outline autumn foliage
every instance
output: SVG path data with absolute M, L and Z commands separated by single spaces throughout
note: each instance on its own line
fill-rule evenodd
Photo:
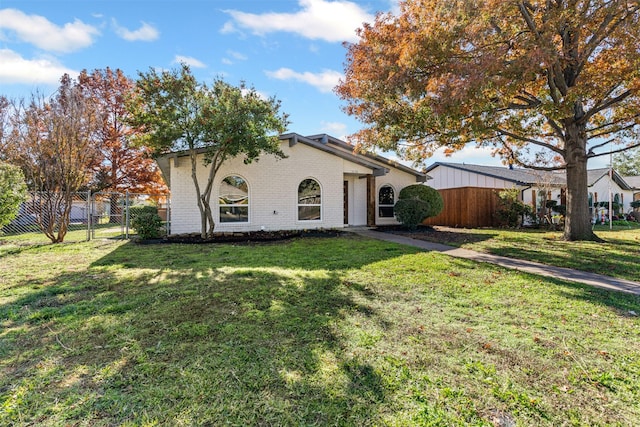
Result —
M 345 110 L 367 126 L 353 138 L 358 144 L 398 150 L 406 158 L 421 162 L 441 147 L 450 154 L 471 142 L 490 147 L 508 163 L 544 169 L 566 169 L 568 211 L 565 234 L 567 240 L 593 239 L 588 212 L 586 171 L 588 159 L 619 150 L 638 144 L 640 121 L 640 3 L 636 1 L 506 1 L 502 0 L 462 1 L 415 0 L 401 2 L 399 15 L 379 14 L 374 24 L 366 24 L 359 32 L 360 42 L 348 46 L 345 76 L 336 92 L 348 102 Z
M 158 195 L 166 195 L 168 190 L 161 176 L 157 165 L 146 148 L 133 146 L 131 140 L 137 131 L 126 123 L 129 113 L 126 107 L 126 101 L 131 95 L 136 84 L 119 69 L 113 70 L 107 68 L 89 73 L 85 70 L 78 76 L 78 83 L 85 96 L 97 102 L 98 110 L 97 127 L 95 136 L 96 144 L 100 154 L 99 159 L 93 166 L 93 175 L 89 184 L 92 191 L 125 192 Z

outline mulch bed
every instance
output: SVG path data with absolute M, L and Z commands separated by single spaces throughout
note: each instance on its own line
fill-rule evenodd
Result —
M 337 230 L 328 230 L 321 229 L 317 230 L 293 230 L 271 231 L 237 232 L 215 233 L 212 238 L 202 239 L 200 233 L 195 233 L 172 235 L 161 239 L 143 240 L 136 241 L 136 243 L 143 244 L 168 243 L 196 244 L 217 243 L 249 243 L 272 242 L 302 237 L 334 237 L 339 235 L 344 232 Z
M 386 232 L 396 234 L 415 239 L 437 243 L 448 244 L 458 244 L 474 242 L 485 240 L 490 237 L 485 234 L 478 234 L 469 229 L 457 228 L 453 228 L 441 226 L 420 226 L 415 230 L 409 230 L 402 226 L 380 226 L 376 227 L 376 231 Z

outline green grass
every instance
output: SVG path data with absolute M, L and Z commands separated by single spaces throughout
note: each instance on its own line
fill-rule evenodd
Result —
M 338 425 L 342 426 L 489 425 L 496 423 L 524 425 L 638 425 L 640 421 L 640 317 L 640 297 L 552 280 L 354 236 L 332 238 L 307 238 L 270 244 L 242 245 L 136 245 L 128 242 L 100 240 L 72 244 L 20 247 L 0 254 L 0 425 L 82 426 L 217 425 Z
M 595 233 L 605 242 L 568 242 L 563 240 L 561 231 L 553 231 L 522 229 L 518 230 L 494 229 L 455 229 L 456 237 L 442 233 L 442 238 L 432 236 L 426 238 L 442 243 L 497 255 L 534 261 L 550 265 L 577 269 L 640 282 L 640 226 L 616 226 L 610 231 L 608 226 L 596 226 Z

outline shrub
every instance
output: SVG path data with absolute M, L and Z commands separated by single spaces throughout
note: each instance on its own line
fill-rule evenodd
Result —
M 0 161 L 0 228 L 9 223 L 17 216 L 20 206 L 26 199 L 27 188 L 25 183 L 24 176 L 20 168 Z
M 137 206 L 131 208 L 129 213 L 131 226 L 135 229 L 138 235 L 142 239 L 152 239 L 161 237 L 162 224 L 162 220 L 157 212 L 157 208 L 153 206 Z
M 640 200 L 635 200 L 630 203 L 630 206 L 633 208 L 640 208 Z
M 515 189 L 509 189 L 507 190 L 500 191 L 497 193 L 498 199 L 498 206 L 496 212 L 496 216 L 501 225 L 513 228 L 518 227 L 520 218 L 526 216 L 532 216 L 533 208 L 518 199 L 519 190 Z M 547 201 L 547 208 L 556 208 L 557 201 Z M 554 202 L 552 204 L 548 202 Z
M 158 214 L 158 210 L 156 206 L 148 205 L 136 205 L 129 207 L 129 221 L 132 223 L 137 216 L 141 214 Z
M 401 199 L 395 204 L 394 211 L 395 215 L 399 222 L 409 229 L 414 231 L 421 222 L 427 217 L 431 209 L 427 202 L 415 198 L 413 199 Z
M 403 188 L 399 194 L 399 200 L 408 199 L 416 199 L 427 203 L 429 207 L 427 213 L 420 222 L 425 219 L 436 216 L 441 212 L 444 207 L 444 203 L 441 194 L 434 188 L 424 185 L 415 184 Z

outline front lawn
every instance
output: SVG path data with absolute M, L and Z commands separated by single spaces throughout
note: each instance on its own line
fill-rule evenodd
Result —
M 203 425 L 395 425 L 639 425 L 640 413 L 640 297 L 576 285 L 349 235 L 335 238 L 305 238 L 269 244 L 147 245 L 105 240 L 60 245 L 0 247 L 0 425 L 182 426 Z
M 398 232 L 411 237 L 497 255 L 533 261 L 555 266 L 572 268 L 640 282 L 640 227 L 635 223 L 630 222 L 628 226 L 615 226 L 612 231 L 606 226 L 596 226 L 595 233 L 605 242 L 569 242 L 562 240 L 562 232 L 531 229 L 464 229 L 441 227 L 435 227 L 435 232 L 426 228 L 413 233 L 402 231 Z

